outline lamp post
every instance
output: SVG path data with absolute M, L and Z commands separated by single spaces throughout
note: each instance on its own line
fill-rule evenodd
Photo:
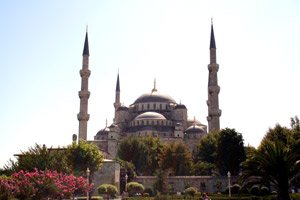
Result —
M 231 174 L 229 170 L 227 174 L 228 178 L 228 185 L 229 193 L 229 197 L 231 197 L 231 183 L 230 182 Z
M 88 167 L 86 171 L 87 177 L 87 188 L 88 186 L 87 193 L 87 200 L 89 199 L 89 181 L 90 171 Z
M 125 191 L 127 194 L 127 184 L 128 176 L 126 172 L 125 179 Z

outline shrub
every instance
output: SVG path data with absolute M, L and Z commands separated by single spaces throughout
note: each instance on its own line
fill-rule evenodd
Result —
M 265 186 L 262 186 L 260 189 L 260 195 L 265 196 L 265 195 L 269 195 L 270 193 L 269 188 Z
M 231 186 L 231 193 L 234 194 L 238 194 L 240 192 L 241 188 L 242 187 L 238 184 L 235 184 Z
M 259 186 L 257 185 L 253 185 L 250 189 L 250 194 L 257 196 L 259 195 L 260 191 L 259 190 Z
M 197 189 L 198 188 L 192 187 L 188 187 L 190 188 L 186 188 L 184 192 L 185 192 L 185 194 L 192 196 L 193 196 L 198 192 Z
M 104 194 L 109 196 L 110 197 L 115 197 L 118 192 L 118 190 L 117 190 L 116 186 L 109 184 L 104 184 L 100 185 L 97 189 L 99 194 Z
M 150 197 L 151 196 L 154 196 L 154 193 L 152 189 L 150 188 L 146 188 L 144 191 L 144 193 L 148 193 Z
M 140 193 L 143 193 L 144 189 L 144 186 L 141 184 L 137 182 L 129 182 L 128 184 L 127 182 L 126 188 L 127 186 L 127 190 L 130 196 L 132 196 L 136 195 Z

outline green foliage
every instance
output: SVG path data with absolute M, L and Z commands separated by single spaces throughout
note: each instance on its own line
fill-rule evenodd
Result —
M 159 138 L 148 137 L 144 138 L 138 137 L 130 137 L 122 140 L 122 141 L 119 145 L 117 153 L 117 157 L 122 160 L 133 163 L 135 167 L 136 173 L 139 175 L 153 175 L 155 171 L 158 167 L 158 159 L 157 154 L 161 151 L 162 145 L 160 142 Z
M 68 162 L 71 167 L 74 174 L 81 175 L 85 175 L 86 173 L 86 169 L 89 168 L 92 174 L 100 168 L 102 164 L 104 158 L 103 154 L 99 151 L 98 147 L 94 144 L 89 143 L 83 140 L 79 140 L 78 144 L 74 142 L 70 145 L 67 148 L 67 156 Z
M 194 195 L 198 192 L 197 188 L 193 187 L 188 187 L 190 188 L 186 188 L 184 191 L 184 193 L 191 196 L 196 196 Z
M 278 124 L 274 129 L 270 129 L 266 136 L 263 140 L 258 150 L 252 152 L 245 162 L 242 164 L 243 172 L 241 177 L 244 184 L 257 183 L 266 185 L 273 184 L 277 188 L 278 194 L 278 199 L 284 199 L 289 200 L 290 198 L 288 192 L 289 187 L 289 183 L 292 178 L 296 176 L 299 171 L 300 166 L 300 162 L 296 162 L 300 159 L 300 145 L 294 145 L 300 141 L 294 141 L 294 143 L 290 143 L 291 133 L 288 129 L 280 127 Z
M 94 144 L 87 143 L 86 141 L 80 140 L 78 144 L 74 143 L 66 148 L 48 148 L 44 145 L 35 144 L 35 146 L 31 147 L 26 151 L 19 155 L 17 159 L 17 162 L 11 161 L 0 171 L 2 175 L 3 174 L 11 175 L 12 173 L 20 171 L 20 170 L 33 171 L 36 169 L 41 170 L 49 170 L 61 172 L 65 173 L 69 173 L 74 172 L 75 175 L 86 175 L 86 169 L 89 168 L 92 173 L 100 168 L 103 160 L 103 155 Z
M 128 184 L 127 182 L 126 188 L 127 186 L 127 190 L 130 196 L 133 196 L 139 193 L 139 194 L 143 193 L 143 192 L 145 189 L 143 185 L 137 182 L 129 182 Z
M 156 172 L 156 181 L 154 183 L 153 187 L 155 191 L 163 194 L 167 194 L 169 192 L 170 186 L 168 182 L 168 177 L 171 172 L 171 169 L 161 170 L 163 169 L 158 169 Z
M 245 150 L 244 147 L 242 134 L 237 132 L 233 129 L 232 129 L 227 128 L 220 131 L 218 140 L 217 145 L 217 157 L 216 164 L 219 170 L 220 174 L 226 176 L 228 171 L 230 171 L 232 176 L 233 175 L 238 175 L 240 167 L 240 163 L 244 161 L 246 158 Z
M 13 164 L 14 166 L 15 172 L 20 171 L 18 170 L 34 171 L 35 168 L 41 170 L 55 170 L 61 172 L 69 172 L 69 168 L 65 154 L 65 150 L 60 148 L 56 149 L 48 148 L 44 145 L 40 146 L 42 145 L 35 144 L 35 146 L 33 147 L 29 147 L 28 151 L 22 152 L 22 154 L 18 156 L 17 163 Z
M 113 185 L 109 184 L 103 184 L 101 185 L 97 188 L 98 194 L 104 194 L 109 196 L 110 197 L 115 197 L 118 192 L 117 187 Z
M 193 174 L 197 176 L 202 176 L 211 175 L 216 171 L 216 167 L 215 164 L 206 162 L 202 162 L 201 161 L 197 162 L 193 167 L 194 174 L 193 172 Z
M 168 144 L 164 145 L 162 151 L 159 155 L 159 165 L 162 170 L 171 169 L 175 176 L 180 176 L 189 175 L 191 174 L 192 166 L 192 155 L 188 148 L 182 141 L 177 141 L 179 142 L 175 142 Z
M 206 135 L 202 137 L 198 144 L 195 152 L 194 153 L 194 162 L 196 163 L 200 161 L 207 163 L 215 163 L 217 154 L 217 143 L 219 135 L 218 132 L 213 132 L 211 133 Z

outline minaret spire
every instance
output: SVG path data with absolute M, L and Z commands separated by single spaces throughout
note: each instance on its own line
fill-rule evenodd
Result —
M 79 113 L 77 117 L 79 121 L 79 139 L 87 140 L 87 121 L 89 120 L 88 107 L 88 101 L 90 94 L 89 90 L 88 89 L 88 82 L 91 71 L 89 69 L 89 54 L 88 37 L 88 33 L 86 32 L 85 40 L 84 45 L 83 52 L 82 69 L 80 70 L 81 82 L 81 90 L 79 91 L 80 105 L 80 109 Z
M 82 53 L 83 57 L 85 55 L 89 56 L 89 52 L 88 37 L 88 33 L 86 28 L 86 33 L 84 45 L 83 54 Z
M 212 48 L 216 49 L 216 47 L 214 33 L 213 25 L 213 21 L 211 21 L 211 32 L 210 45 L 210 49 L 212 49 Z
M 156 85 L 156 77 L 154 80 L 154 86 L 152 90 L 152 94 L 154 92 L 157 92 Z
M 210 63 L 208 66 L 209 73 L 208 84 L 208 98 L 207 102 L 208 108 L 208 114 L 207 118 L 208 122 L 208 126 L 209 132 L 220 130 L 220 121 L 219 119 L 221 115 L 221 111 L 219 108 L 219 100 L 218 96 L 220 91 L 220 87 L 218 86 L 218 82 L 217 73 L 219 69 L 219 66 L 216 61 L 216 47 L 214 33 L 213 24 L 211 24 L 211 28 L 210 49 Z
M 117 109 L 121 106 L 120 99 L 120 83 L 119 76 L 119 72 L 118 70 L 117 80 L 115 94 L 115 101 L 113 105 L 114 105 L 115 111 L 115 116 L 114 121 L 115 121 L 117 113 Z

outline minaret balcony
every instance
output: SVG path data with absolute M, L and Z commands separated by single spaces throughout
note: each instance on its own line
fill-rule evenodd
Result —
M 215 86 L 208 86 L 208 91 L 211 95 L 213 93 L 218 94 L 220 91 L 220 87 L 217 85 L 213 85 Z
M 208 68 L 209 72 L 218 72 L 219 68 L 219 65 L 215 63 L 212 63 L 208 65 Z
M 208 115 L 212 117 L 216 116 L 219 117 L 220 117 L 222 112 L 220 109 L 216 109 L 210 108 L 212 109 L 209 109 Z
M 81 69 L 80 72 L 80 76 L 83 78 L 88 78 L 90 76 L 91 72 L 89 69 Z
M 79 91 L 78 94 L 80 98 L 80 99 L 85 98 L 89 98 L 90 94 L 90 92 L 88 91 L 82 90 L 84 91 Z
M 78 120 L 81 121 L 88 121 L 90 116 L 90 115 L 86 113 L 82 113 L 80 112 L 77 116 Z

